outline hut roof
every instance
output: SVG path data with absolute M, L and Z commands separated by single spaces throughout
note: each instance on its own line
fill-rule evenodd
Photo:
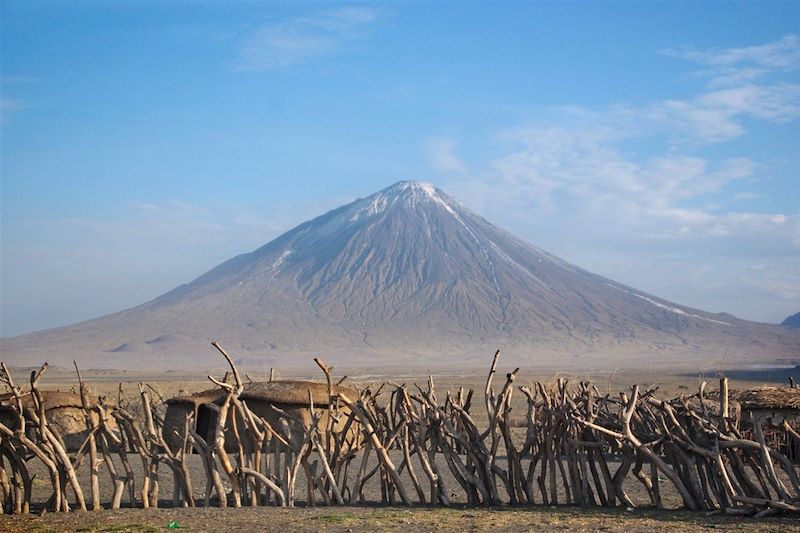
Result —
M 713 416 L 720 416 L 722 411 L 718 392 L 714 394 L 710 394 L 704 398 L 702 403 L 708 413 Z M 735 399 L 729 400 L 729 416 L 738 417 L 741 412 L 741 403 Z M 701 412 L 702 408 L 700 400 L 697 394 L 685 399 L 689 406 L 697 412 Z
M 800 410 L 800 388 L 776 387 L 763 387 L 742 392 L 737 398 L 744 409 L 791 409 Z
M 251 400 L 298 405 L 309 405 L 309 389 L 311 392 L 312 398 L 315 405 L 328 405 L 330 401 L 327 384 L 322 382 L 302 381 L 272 381 L 270 382 L 256 382 L 246 384 L 240 398 L 244 400 Z M 334 385 L 332 389 L 333 395 L 345 394 L 352 399 L 356 398 L 358 393 L 350 388 Z
M 79 409 L 83 408 L 81 401 L 81 395 L 73 392 L 67 392 L 48 390 L 41 391 L 44 402 L 45 409 L 62 409 L 68 407 Z M 0 409 L 11 409 L 15 407 L 14 395 L 9 392 L 0 394 Z M 33 393 L 29 392 L 22 392 L 22 409 L 33 409 L 35 405 L 33 401 Z M 90 406 L 97 403 L 91 396 L 88 401 Z
M 53 391 L 41 391 L 46 409 L 61 408 L 82 408 L 81 398 L 79 394 L 69 392 Z M 12 393 L 5 393 L 0 395 L 0 407 L 7 408 L 12 408 L 15 404 L 15 400 Z M 23 408 L 28 409 L 34 407 L 33 394 L 29 391 L 22 394 L 22 400 Z
M 220 388 L 215 388 L 194 393 L 190 395 L 179 396 L 166 400 L 166 404 L 177 403 L 187 403 L 197 405 L 208 403 L 213 403 L 219 400 L 223 397 L 223 392 Z
M 329 402 L 327 383 L 308 381 L 293 381 L 281 381 L 259 382 L 252 382 L 244 384 L 243 391 L 240 395 L 241 400 L 252 400 L 297 405 L 309 405 L 308 391 L 310 390 L 315 405 L 326 406 Z M 216 402 L 223 398 L 223 393 L 219 388 L 215 388 L 184 396 L 175 397 L 166 401 L 169 403 L 189 403 L 197 405 Z M 351 398 L 355 398 L 358 394 L 355 390 L 334 384 L 333 389 L 333 395 L 346 394 Z

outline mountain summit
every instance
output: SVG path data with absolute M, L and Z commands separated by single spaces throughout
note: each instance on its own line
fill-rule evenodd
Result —
M 291 365 L 320 352 L 328 359 L 354 365 L 403 363 L 420 366 L 485 356 L 498 346 L 520 363 L 616 367 L 635 355 L 636 363 L 697 364 L 726 357 L 726 365 L 757 360 L 788 360 L 800 353 L 800 334 L 785 328 L 750 322 L 674 304 L 578 268 L 501 230 L 428 183 L 403 181 L 295 227 L 257 250 L 230 259 L 195 280 L 138 307 L 76 325 L 2 340 L 2 352 L 15 362 L 38 362 L 38 358 L 60 354 L 67 361 L 81 353 L 95 366 L 123 366 L 136 359 L 174 368 L 214 358 L 206 343 L 214 337 L 243 357 L 244 363 Z

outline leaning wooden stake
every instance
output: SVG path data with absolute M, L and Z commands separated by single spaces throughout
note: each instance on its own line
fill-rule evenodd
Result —
M 79 384 L 79 388 L 83 413 L 88 435 L 89 459 L 90 483 L 90 491 L 92 502 L 92 509 L 96 511 L 101 510 L 99 479 L 99 464 L 97 454 L 97 446 L 95 436 L 95 426 L 92 412 L 90 408 L 87 389 L 80 372 L 77 362 L 73 360 Z
M 86 510 L 85 499 L 71 460 L 64 447 L 61 440 L 51 431 L 47 424 L 45 406 L 43 397 L 39 389 L 38 385 L 48 366 L 45 362 L 38 371 L 32 372 L 30 381 L 31 387 L 31 391 L 35 400 L 39 412 L 34 419 L 38 423 L 42 440 L 48 443 L 53 451 L 61 467 L 66 473 L 79 507 L 82 510 Z
M 397 471 L 386 450 L 377 435 L 368 417 L 363 410 L 346 396 L 343 393 L 340 397 L 341 401 L 357 415 L 360 421 L 366 437 L 370 439 L 374 447 L 385 470 L 388 472 L 395 484 L 399 495 L 404 505 L 410 505 L 405 489 Z

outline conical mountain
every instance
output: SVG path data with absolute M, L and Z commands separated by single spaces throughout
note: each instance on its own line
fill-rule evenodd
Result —
M 429 184 L 405 180 L 300 225 L 253 252 L 234 257 L 195 280 L 138 307 L 76 325 L 2 340 L 3 356 L 15 362 L 85 358 L 94 366 L 121 367 L 146 363 L 173 368 L 215 360 L 206 343 L 212 338 L 220 339 L 248 364 L 294 364 L 320 353 L 328 359 L 354 365 L 408 364 L 420 366 L 481 358 L 498 346 L 520 363 L 604 367 L 632 364 L 700 364 L 725 357 L 726 365 L 763 360 L 788 362 L 800 352 L 800 334 L 785 328 L 749 322 L 678 305 L 615 282 L 572 265 L 501 230 Z

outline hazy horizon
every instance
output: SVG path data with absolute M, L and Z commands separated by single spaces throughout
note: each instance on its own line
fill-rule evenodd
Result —
M 86 320 L 146 302 L 238 254 L 251 251 L 303 221 L 403 179 L 429 181 L 494 224 L 576 265 L 676 303 L 762 322 L 778 322 L 800 310 L 800 104 L 800 3 L 720 4 L 493 4 L 201 3 L 189 9 L 182 3 L 11 2 L 2 2 L 1 238 L 0 335 L 5 337 Z

